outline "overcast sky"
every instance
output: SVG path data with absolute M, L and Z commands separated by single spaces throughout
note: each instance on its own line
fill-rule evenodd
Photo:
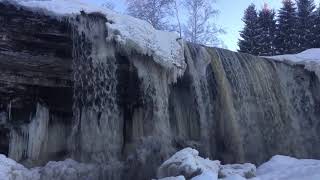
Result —
M 220 15 L 216 19 L 216 24 L 221 27 L 224 28 L 227 34 L 221 36 L 221 38 L 230 50 L 237 50 L 238 48 L 237 44 L 239 37 L 239 31 L 243 28 L 243 23 L 241 20 L 245 9 L 252 3 L 254 3 L 258 9 L 263 7 L 264 3 L 268 4 L 270 8 L 279 9 L 281 5 L 282 0 L 217 0 L 216 7 L 220 11 Z M 117 7 L 117 9 L 123 9 L 124 0 L 113 0 Z M 86 0 L 86 1 L 95 3 L 99 5 L 105 1 L 103 0 Z M 315 1 L 318 6 L 320 0 L 315 0 Z

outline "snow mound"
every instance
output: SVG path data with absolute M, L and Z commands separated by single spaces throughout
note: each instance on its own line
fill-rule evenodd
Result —
M 296 159 L 291 157 L 278 155 L 273 157 L 272 156 L 271 160 L 261 165 L 257 170 L 257 176 L 259 178 L 254 180 L 320 180 L 320 160 L 304 159 Z
M 43 180 L 41 179 L 50 180 L 61 180 L 65 179 L 70 180 L 94 180 L 99 179 L 99 175 L 98 170 L 94 165 L 82 164 L 70 159 L 64 161 L 56 162 L 49 162 L 46 166 L 29 169 L 26 168 L 22 165 L 8 158 L 3 155 L 0 155 L 0 179 L 3 180 Z
M 297 54 L 280 55 L 276 56 L 266 57 L 268 58 L 280 61 L 285 61 L 292 64 L 301 64 L 305 65 L 305 68 L 310 71 L 314 71 L 320 79 L 320 48 L 313 48 L 315 49 L 310 49 Z
M 217 180 L 218 176 L 224 178 L 231 180 L 244 179 L 245 177 L 250 178 L 255 176 L 256 169 L 255 165 L 247 163 L 247 164 L 222 165 L 221 166 L 220 161 L 213 161 L 209 159 L 205 159 L 199 156 L 199 152 L 197 150 L 190 148 L 186 148 L 176 153 L 170 158 L 161 165 L 158 170 L 158 178 L 169 177 L 174 178 L 180 175 L 184 176 L 186 179 L 197 180 Z
M 25 7 L 38 12 L 43 12 L 49 15 L 60 17 L 63 16 L 72 16 L 76 14 L 80 14 L 80 11 L 85 11 L 86 13 L 99 12 L 105 15 L 108 20 L 106 24 L 108 30 L 113 33 L 113 39 L 117 41 L 121 45 L 128 48 L 128 46 L 145 55 L 152 56 L 154 61 L 167 68 L 177 70 L 179 75 L 182 75 L 186 67 L 184 60 L 183 47 L 183 42 L 179 41 L 179 36 L 175 33 L 160 31 L 153 28 L 152 25 L 145 21 L 134 18 L 130 16 L 119 14 L 103 7 L 99 7 L 92 4 L 87 3 L 82 0 L 30 0 L 12 0 L 12 2 L 20 6 Z M 1 2 L 6 0 L 0 0 Z
M 204 173 L 217 177 L 219 169 L 220 161 L 212 161 L 208 159 L 205 159 L 199 156 L 199 152 L 197 150 L 190 148 L 186 148 L 174 154 L 171 158 L 166 161 L 159 167 L 158 172 L 158 178 L 183 175 L 185 178 L 189 179 L 198 175 L 200 175 Z

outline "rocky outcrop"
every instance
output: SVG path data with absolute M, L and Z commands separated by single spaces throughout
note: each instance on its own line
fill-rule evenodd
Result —
M 1 110 L 0 131 L 1 139 L 0 152 L 7 155 L 16 160 L 32 166 L 45 163 L 49 160 L 58 160 L 65 157 L 67 153 L 67 137 L 69 137 L 72 120 L 72 88 L 73 84 L 71 72 L 72 54 L 72 41 L 70 37 L 70 26 L 48 16 L 32 13 L 14 6 L 0 3 L 0 70 L 1 74 L 0 81 L 0 102 Z
M 95 164 L 100 167 L 107 165 L 113 168 L 101 168 L 102 176 L 111 179 L 149 179 L 155 176 L 157 167 L 174 152 L 185 147 L 191 147 L 199 149 L 201 155 L 220 160 L 225 163 L 241 163 L 249 161 L 259 164 L 276 154 L 290 155 L 301 158 L 320 158 L 320 140 L 320 82 L 316 74 L 299 65 L 293 65 L 244 54 L 182 42 L 184 49 L 183 57 L 187 66 L 184 73 L 178 73 L 155 60 L 153 56 L 129 49 L 133 46 L 119 45 L 112 33 L 104 24 L 109 20 L 100 13 L 81 13 L 80 15 L 59 19 L 4 3 L 0 3 L 0 17 L 2 25 L 0 29 L 0 102 L 1 106 L 0 121 L 0 152 L 28 166 L 42 165 L 51 160 L 59 160 L 69 157 L 82 162 Z

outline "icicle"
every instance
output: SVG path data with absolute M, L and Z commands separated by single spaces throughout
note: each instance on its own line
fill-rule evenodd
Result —
M 8 121 L 11 121 L 11 110 L 12 102 L 10 99 L 8 107 Z

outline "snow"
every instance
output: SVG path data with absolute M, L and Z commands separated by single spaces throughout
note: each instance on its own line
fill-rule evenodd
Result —
M 256 167 L 254 164 L 248 163 L 244 163 L 246 164 L 235 164 L 221 165 L 220 168 L 220 173 L 219 171 L 220 176 L 227 177 L 236 175 L 249 178 L 250 177 L 254 177 L 256 173 Z
M 221 165 L 219 161 L 214 161 L 200 157 L 197 150 L 190 148 L 186 148 L 176 153 L 159 167 L 158 176 L 169 176 L 168 180 L 178 180 L 176 176 L 181 175 L 178 177 L 184 176 L 184 178 L 194 180 L 217 180 L 219 173 L 219 180 L 244 180 L 248 179 L 253 180 L 320 180 L 320 160 L 304 159 L 298 159 L 286 156 L 277 155 L 273 157 L 267 162 L 256 169 L 255 165 L 249 163 L 241 164 Z
M 23 165 L 19 164 L 13 160 L 10 159 L 5 156 L 0 154 L 0 179 L 3 180 L 42 180 L 40 179 L 53 180 L 65 179 L 72 180 L 94 180 L 99 178 L 97 169 L 94 165 L 82 164 L 70 159 L 64 161 L 56 162 L 49 162 L 46 166 L 29 169 L 25 168 Z
M 239 175 L 235 174 L 236 175 L 232 175 L 225 178 L 222 180 L 245 180 L 247 179 Z
M 182 75 L 186 67 L 184 60 L 183 49 L 183 44 L 176 33 L 161 31 L 155 29 L 147 22 L 125 15 L 119 14 L 103 7 L 96 6 L 92 4 L 87 3 L 82 0 L 47 0 L 43 1 L 37 0 L 12 0 L 11 2 L 38 12 L 43 12 L 49 15 L 60 17 L 63 16 L 72 16 L 80 13 L 83 9 L 86 13 L 99 12 L 105 15 L 108 20 L 106 24 L 108 30 L 114 34 L 112 38 L 118 42 L 121 46 L 128 47 L 128 46 L 145 55 L 152 56 L 154 61 L 167 68 L 178 70 L 180 75 Z
M 192 178 L 191 180 L 218 180 L 218 175 L 216 173 L 208 172 L 203 172 L 203 173 L 199 175 Z
M 199 156 L 199 152 L 197 150 L 190 148 L 186 148 L 174 154 L 171 158 L 166 161 L 159 167 L 158 172 L 158 177 L 162 178 L 163 177 L 175 176 L 179 175 L 183 175 L 187 178 L 191 177 L 196 174 L 200 175 L 201 174 L 205 173 L 207 174 L 202 176 L 210 176 L 217 177 L 219 169 L 220 161 L 212 161 L 208 159 L 205 159 Z
M 183 176 L 179 176 L 175 177 L 168 177 L 160 179 L 157 180 L 185 180 L 185 177 Z
M 209 159 L 205 159 L 199 156 L 199 152 L 197 150 L 190 148 L 186 148 L 176 153 L 170 158 L 161 165 L 158 170 L 158 178 L 168 177 L 172 177 L 182 175 L 187 179 L 196 180 L 218 180 L 218 174 L 222 178 L 228 178 L 231 180 L 237 180 L 241 177 L 254 177 L 255 175 L 256 169 L 255 165 L 247 163 L 245 164 L 223 165 L 220 164 L 220 161 L 214 161 Z
M 303 64 L 307 70 L 315 72 L 320 79 L 320 48 L 313 48 L 315 49 L 310 49 L 297 54 L 292 54 L 275 56 L 267 57 L 268 58 L 275 59 L 273 60 L 284 61 L 293 64 Z
M 304 159 L 298 159 L 286 156 L 282 156 L 279 155 L 272 157 L 271 160 L 261 165 L 257 170 L 257 177 L 260 178 L 255 180 L 319 180 L 320 178 L 320 160 Z
M 187 148 L 178 152 L 166 161 L 160 166 L 158 176 L 164 175 L 161 180 L 183 180 L 187 179 L 196 180 L 218 180 L 218 173 L 220 180 L 244 180 L 248 179 L 253 180 L 320 180 L 320 160 L 304 159 L 298 159 L 286 156 L 277 155 L 273 157 L 267 162 L 258 167 L 256 173 L 254 165 L 248 164 L 221 165 L 219 161 L 214 161 L 200 157 L 197 150 L 191 148 Z M 72 180 L 92 180 L 99 179 L 99 169 L 96 165 L 79 163 L 73 160 L 69 159 L 57 162 L 52 161 L 43 167 L 38 167 L 30 169 L 25 168 L 24 166 L 0 154 L 0 180 L 41 180 L 39 179 L 53 180 L 65 179 Z M 247 177 L 248 173 L 252 173 L 250 177 Z M 174 174 L 179 173 L 181 174 L 174 175 Z

